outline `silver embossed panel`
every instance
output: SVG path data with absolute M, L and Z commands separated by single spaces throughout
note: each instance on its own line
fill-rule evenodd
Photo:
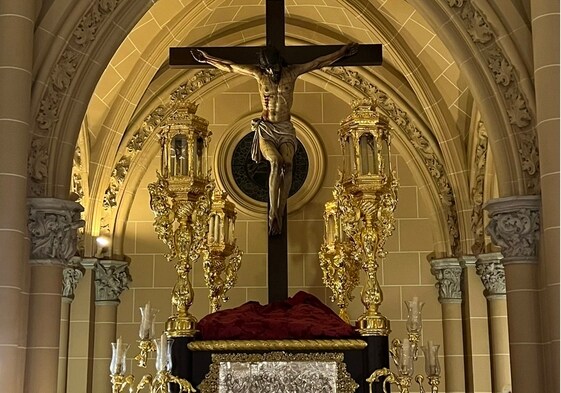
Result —
M 266 362 L 249 362 L 245 363 L 235 362 L 224 362 L 220 364 L 219 375 L 219 393 L 236 393 L 240 392 L 271 393 L 287 392 L 296 393 L 336 393 L 338 371 L 336 362 L 290 361 Z
M 346 369 L 343 353 L 330 352 L 326 353 L 289 353 L 281 351 L 276 351 L 265 353 L 212 353 L 212 362 L 205 378 L 198 387 L 200 393 L 354 393 L 359 385 L 354 381 Z

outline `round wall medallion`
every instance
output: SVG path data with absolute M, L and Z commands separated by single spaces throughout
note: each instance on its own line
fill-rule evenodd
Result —
M 238 142 L 233 151 L 231 162 L 233 180 L 242 192 L 249 197 L 260 202 L 268 202 L 268 184 L 270 169 L 270 165 L 268 161 L 264 160 L 259 163 L 257 163 L 251 159 L 251 148 L 254 135 L 254 131 L 247 134 Z M 304 184 L 307 177 L 309 165 L 308 158 L 305 148 L 298 139 L 297 148 L 293 160 L 293 175 L 291 188 L 289 193 L 289 197 L 299 191 Z
M 252 119 L 259 117 L 261 113 L 255 113 L 244 117 L 238 121 L 228 130 L 221 135 L 217 144 L 214 156 L 215 179 L 220 187 L 225 190 L 240 212 L 258 218 L 266 218 L 267 211 L 269 164 L 266 160 L 258 164 L 251 160 L 251 145 L 254 133 L 248 131 Z M 293 115 L 292 122 L 296 130 L 298 145 L 293 162 L 293 181 L 287 206 L 289 214 L 298 210 L 312 199 L 321 187 L 323 181 L 325 169 L 325 160 L 322 146 L 314 130 L 300 119 Z

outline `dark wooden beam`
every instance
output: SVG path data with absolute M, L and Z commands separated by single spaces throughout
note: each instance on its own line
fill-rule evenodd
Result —
M 268 302 L 285 301 L 288 297 L 288 268 L 287 223 L 287 211 L 285 207 L 283 215 L 283 226 L 281 234 L 273 236 L 269 235 L 268 238 L 268 259 L 267 263 L 268 267 Z
M 230 60 L 237 64 L 249 65 L 258 63 L 258 53 L 264 47 L 252 46 L 239 46 L 237 47 L 198 47 L 200 48 L 174 47 L 170 48 L 170 55 L 169 66 L 179 68 L 208 68 L 213 66 L 197 62 L 191 55 L 191 50 L 196 49 L 201 49 L 211 55 Z M 301 64 L 315 59 L 320 56 L 332 53 L 341 47 L 341 45 L 333 45 L 311 46 L 306 45 L 304 46 L 294 46 L 284 47 L 282 54 L 287 64 Z M 341 59 L 333 64 L 333 66 L 359 66 L 382 65 L 382 45 L 378 44 L 364 44 L 358 46 L 358 52 L 353 56 Z
M 258 53 L 264 47 L 258 46 L 237 46 L 235 47 L 170 47 L 170 52 L 169 63 L 170 67 L 183 68 L 213 68 L 210 65 L 197 62 L 192 56 L 191 51 L 195 49 L 201 49 L 211 55 L 230 60 L 237 64 L 249 65 L 258 63 Z
M 282 53 L 282 49 L 285 45 L 285 17 L 284 0 L 266 0 L 266 44 L 275 47 Z
M 341 45 L 322 45 L 320 46 L 306 45 L 304 46 L 292 46 L 286 47 L 283 56 L 287 64 L 300 64 L 308 62 L 324 55 L 331 54 L 343 46 Z M 343 58 L 332 64 L 331 66 L 359 66 L 382 65 L 382 44 L 362 44 L 358 46 L 358 52 L 352 56 Z

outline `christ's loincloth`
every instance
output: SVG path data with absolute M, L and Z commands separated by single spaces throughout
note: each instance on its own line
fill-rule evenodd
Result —
M 252 144 L 251 154 L 252 160 L 258 163 L 262 161 L 263 157 L 259 144 L 260 139 L 273 143 L 276 148 L 278 151 L 281 145 L 287 143 L 292 145 L 294 151 L 296 151 L 296 138 L 294 126 L 290 121 L 285 121 L 274 123 L 266 120 L 260 119 L 252 119 L 252 130 L 255 132 Z

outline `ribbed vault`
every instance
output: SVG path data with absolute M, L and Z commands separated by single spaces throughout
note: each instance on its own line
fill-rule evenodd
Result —
M 489 142 L 496 158 L 497 180 L 505 195 L 521 192 L 527 186 L 528 158 L 534 152 L 521 152 L 520 143 L 512 134 L 512 107 L 503 101 L 496 73 L 480 58 L 469 18 L 462 11 L 475 9 L 475 17 L 483 14 L 468 1 L 447 1 L 435 2 L 375 1 L 303 0 L 287 2 L 287 43 L 294 45 L 306 43 L 324 44 L 350 41 L 383 43 L 385 49 L 384 66 L 357 70 L 337 70 L 305 76 L 308 80 L 345 101 L 356 96 L 371 94 L 389 98 L 390 105 L 383 110 L 395 113 L 393 119 L 403 148 L 408 154 L 434 195 L 428 197 L 442 236 L 435 236 L 445 245 L 442 252 L 456 254 L 462 252 L 460 238 L 470 239 L 470 174 L 468 169 L 469 145 L 474 122 L 471 116 L 474 105 L 481 107 L 482 118 L 488 124 Z M 146 144 L 147 152 L 129 157 L 131 142 L 149 115 L 166 103 L 172 91 L 193 77 L 194 72 L 167 68 L 168 47 L 178 45 L 240 45 L 261 44 L 264 40 L 264 2 L 245 0 L 211 1 L 161 0 L 153 5 L 137 3 L 126 13 L 130 1 L 99 1 L 89 8 L 81 1 L 83 15 L 73 31 L 70 24 L 59 29 L 74 38 L 73 45 L 82 45 L 90 61 L 89 66 L 82 59 L 74 69 L 60 70 L 61 60 L 71 52 L 67 46 L 59 58 L 46 63 L 45 69 L 37 70 L 38 129 L 33 140 L 31 164 L 39 193 L 62 194 L 68 187 L 71 170 L 70 160 L 80 127 L 77 119 L 87 113 L 87 126 L 90 203 L 87 214 L 91 234 L 96 235 L 102 224 L 116 229 L 116 222 L 124 222 L 123 212 L 115 212 L 107 201 L 108 190 L 114 193 L 117 199 L 134 194 L 134 181 L 126 179 L 137 165 L 140 169 L 156 152 Z M 209 99 L 243 82 L 243 78 L 229 75 L 215 77 L 212 82 L 193 90 L 193 100 Z M 92 13 L 93 8 L 102 17 L 96 30 L 85 30 L 84 18 Z M 516 130 L 525 138 L 529 132 L 523 115 Z M 49 102 L 56 107 L 51 119 L 46 116 L 45 108 Z M 484 31 L 486 43 L 501 32 Z M 53 103 L 48 99 L 53 90 L 63 97 Z M 520 64 L 524 57 L 509 51 Z M 495 9 L 490 15 L 495 23 L 498 18 Z M 46 153 L 47 159 L 44 170 L 40 164 Z M 50 21 L 48 12 L 43 19 L 43 24 Z M 509 49 L 507 40 L 503 40 L 502 48 Z M 74 9 L 73 17 L 78 20 L 79 12 Z M 120 32 L 108 39 L 115 28 Z M 53 11 L 62 4 L 53 2 Z M 509 31 L 514 26 L 498 26 Z M 520 90 L 526 86 L 522 77 Z M 74 102 L 67 99 L 74 94 Z

